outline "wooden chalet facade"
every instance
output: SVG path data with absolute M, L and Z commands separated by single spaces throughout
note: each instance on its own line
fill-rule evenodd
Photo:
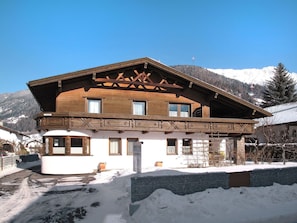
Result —
M 252 104 L 204 82 L 196 79 L 149 58 L 138 59 L 69 73 L 36 80 L 28 82 L 28 86 L 43 111 L 36 118 L 38 130 L 44 133 L 44 152 L 42 169 L 44 173 L 69 173 L 86 172 L 97 167 L 99 163 L 105 163 L 107 168 L 131 168 L 133 164 L 133 154 L 132 149 L 134 141 L 142 141 L 142 161 L 143 167 L 155 166 L 155 162 L 162 161 L 164 166 L 173 167 L 198 166 L 209 166 L 211 157 L 213 138 L 232 138 L 236 142 L 242 142 L 242 136 L 253 134 L 255 122 L 253 119 L 270 116 L 270 113 Z M 243 159 L 244 147 L 239 143 L 235 143 L 235 159 L 238 164 Z

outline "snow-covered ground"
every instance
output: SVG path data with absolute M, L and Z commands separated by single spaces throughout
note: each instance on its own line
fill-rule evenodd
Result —
M 283 222 L 297 222 L 297 184 L 288 186 L 276 184 L 268 187 L 251 188 L 245 187 L 233 188 L 226 190 L 221 188 L 211 189 L 201 192 L 183 196 L 176 195 L 167 190 L 159 189 L 142 201 L 137 202 L 140 206 L 133 216 L 129 216 L 130 192 L 130 178 L 136 174 L 131 171 L 122 169 L 106 171 L 92 175 L 93 180 L 89 182 L 80 181 L 83 176 L 64 176 L 54 183 L 53 176 L 44 176 L 40 179 L 35 181 L 29 181 L 28 178 L 23 179 L 20 189 L 10 196 L 0 196 L 0 222 L 84 222 L 91 223 L 95 222 L 106 223 L 129 222 L 133 223 L 172 222 L 204 222 L 208 223 L 215 222 L 226 223 L 235 222 L 264 223 Z M 297 166 L 297 163 L 288 163 L 284 166 L 279 163 L 273 164 L 260 164 L 256 165 L 250 164 L 239 166 L 216 167 L 196 169 L 181 169 L 177 171 L 168 170 L 168 173 L 199 172 L 224 171 L 228 172 L 250 170 L 257 168 L 262 168 Z M 166 174 L 165 168 L 143 170 L 140 175 L 151 175 Z

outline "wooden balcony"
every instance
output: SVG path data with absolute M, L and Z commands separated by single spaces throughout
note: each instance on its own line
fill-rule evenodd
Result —
M 44 131 L 57 129 L 76 130 L 85 129 L 83 130 L 101 131 L 106 130 L 122 132 L 125 131 L 139 131 L 143 133 L 152 132 L 162 132 L 166 133 L 177 132 L 184 132 L 189 134 L 198 132 L 201 133 L 209 133 L 231 135 L 241 135 L 252 134 L 254 131 L 254 125 L 256 122 L 252 120 L 240 119 L 212 118 L 201 118 L 191 117 L 187 118 L 158 116 L 140 116 L 130 115 L 108 114 L 71 113 L 58 113 L 50 112 L 48 113 L 40 113 L 36 118 L 38 130 L 44 130 Z

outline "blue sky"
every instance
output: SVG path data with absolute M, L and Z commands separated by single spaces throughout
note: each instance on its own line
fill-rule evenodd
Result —
M 236 69 L 251 68 L 261 68 L 267 66 L 275 66 L 281 61 L 290 72 L 297 72 L 297 1 L 293 0 L 158 0 L 80 0 L 0 0 L 0 93 L 7 93 L 27 89 L 26 83 L 33 80 L 87 68 L 143 57 L 150 57 L 169 65 L 195 65 L 207 68 L 232 68 Z

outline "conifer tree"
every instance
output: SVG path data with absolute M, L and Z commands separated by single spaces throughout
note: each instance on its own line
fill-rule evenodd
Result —
M 277 67 L 276 67 L 274 71 L 274 75 L 271 80 L 270 79 L 264 87 L 263 96 L 264 102 L 261 106 L 266 107 L 292 102 L 296 102 L 297 100 L 297 95 L 295 87 L 296 84 L 294 80 L 289 76 L 288 72 L 285 67 L 282 63 L 279 63 Z

